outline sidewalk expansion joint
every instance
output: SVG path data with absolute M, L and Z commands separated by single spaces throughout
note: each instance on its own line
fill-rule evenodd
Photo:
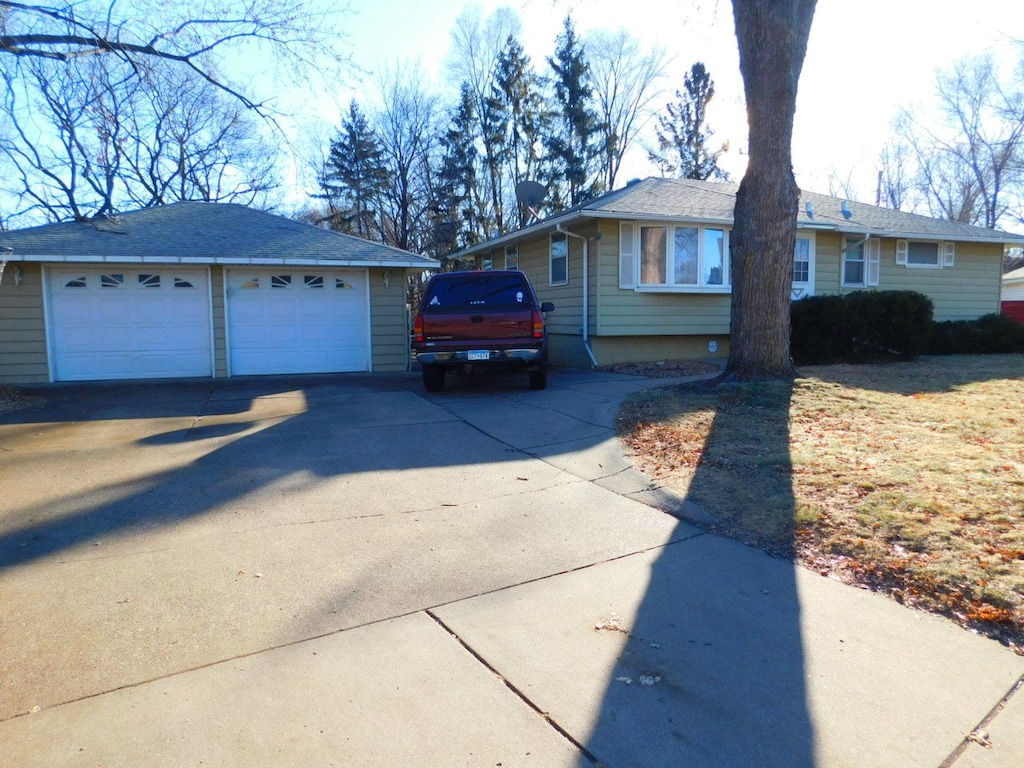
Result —
M 1007 706 L 1012 699 L 1024 688 L 1024 676 L 1022 676 L 996 704 L 975 728 L 963 738 L 961 742 L 937 768 L 952 768 L 973 743 L 988 747 L 993 746 L 988 740 L 987 732 L 990 725 Z
M 588 750 L 585 746 L 531 699 L 528 695 L 503 675 L 479 653 L 464 640 L 429 608 L 425 613 L 456 641 L 459 645 L 475 659 L 528 707 L 538 715 L 553 729 L 576 748 L 585 759 L 595 766 L 601 765 L 596 756 Z

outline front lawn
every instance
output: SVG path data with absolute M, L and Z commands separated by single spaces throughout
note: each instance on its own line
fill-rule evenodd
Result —
M 709 389 L 698 384 L 647 390 L 626 400 L 618 417 L 619 432 L 640 470 L 705 508 L 720 521 L 714 529 L 775 553 L 792 557 L 816 571 L 889 594 L 900 602 L 944 615 L 1024 651 L 1024 355 L 934 357 L 908 363 L 805 367 L 793 383 L 727 385 Z

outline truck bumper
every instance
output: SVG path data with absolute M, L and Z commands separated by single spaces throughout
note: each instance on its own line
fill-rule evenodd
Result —
M 462 365 L 462 364 L 481 365 L 492 363 L 513 363 L 517 362 L 529 364 L 541 363 L 543 356 L 543 349 L 528 348 L 524 349 L 488 349 L 449 351 L 414 351 L 416 361 L 421 364 Z

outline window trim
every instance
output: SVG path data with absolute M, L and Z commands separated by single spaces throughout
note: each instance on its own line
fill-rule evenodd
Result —
M 566 234 L 558 232 L 552 232 L 549 236 L 549 286 L 564 286 L 568 285 L 569 279 L 569 240 Z M 554 279 L 554 264 L 556 258 L 554 254 L 554 244 L 556 241 L 565 243 L 565 252 L 564 256 L 559 256 L 559 260 L 564 259 L 565 265 L 565 279 L 557 282 Z
M 808 241 L 808 281 L 799 281 L 791 280 L 791 300 L 797 300 L 815 295 L 816 273 L 816 233 L 812 230 L 798 230 L 796 234 L 796 241 L 804 240 Z M 794 248 L 794 266 L 795 268 L 796 242 Z M 800 295 L 795 294 L 799 289 Z
M 868 288 L 868 249 L 866 240 L 856 235 L 844 235 L 842 239 L 842 245 L 840 271 L 840 278 L 841 286 L 845 288 Z M 848 282 L 847 277 L 847 272 L 846 268 L 848 261 L 858 261 L 862 266 L 862 278 L 860 282 Z M 860 260 L 851 260 L 848 256 L 850 249 L 848 243 L 859 244 Z
M 731 255 L 730 250 L 731 228 L 720 223 L 677 222 L 650 220 L 620 221 L 620 240 L 625 226 L 632 226 L 632 243 L 630 249 L 624 249 L 620 241 L 620 269 L 631 262 L 632 271 L 632 290 L 639 293 L 666 293 L 731 294 Z M 704 278 L 705 253 L 708 229 L 723 234 L 723 282 L 719 284 L 698 282 L 694 283 L 675 283 L 674 255 L 675 231 L 680 228 L 697 230 L 697 274 L 700 281 Z M 640 246 L 643 228 L 662 227 L 666 228 L 665 247 L 665 283 L 644 283 L 641 279 L 643 256 Z M 620 276 L 620 288 L 626 288 L 627 281 Z

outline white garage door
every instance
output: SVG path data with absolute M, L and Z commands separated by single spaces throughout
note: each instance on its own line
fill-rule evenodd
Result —
M 61 267 L 49 270 L 49 317 L 51 345 L 56 380 L 86 380 L 212 376 L 212 344 L 208 274 L 206 270 L 153 267 L 140 269 L 111 266 L 103 269 Z
M 300 269 L 230 269 L 227 274 L 228 341 L 232 375 L 255 374 L 369 371 L 369 342 L 367 277 L 365 270 Z

